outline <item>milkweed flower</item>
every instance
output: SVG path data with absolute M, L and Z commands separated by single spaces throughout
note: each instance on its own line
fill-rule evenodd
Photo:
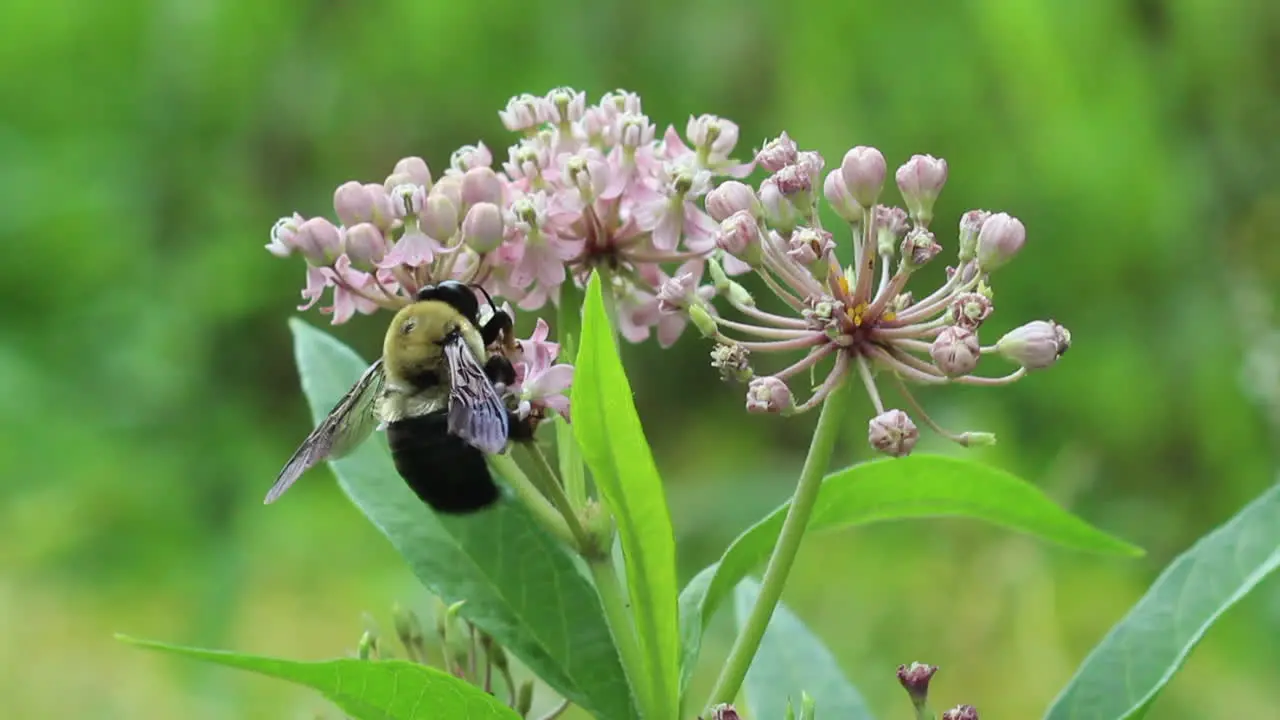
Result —
M 959 223 L 958 258 L 941 285 L 929 291 L 912 291 L 907 285 L 918 270 L 938 257 L 945 249 L 930 227 L 934 203 L 948 174 L 945 160 L 916 155 L 894 174 L 909 209 L 878 205 L 888 172 L 883 155 L 873 147 L 854 147 L 820 184 L 816 177 L 824 162 L 816 153 L 799 151 L 786 135 L 766 144 L 757 159 L 772 173 L 755 192 L 743 184 L 725 183 L 708 198 L 708 209 L 721 219 L 715 243 L 723 255 L 707 259 L 712 290 L 705 304 L 688 304 L 682 309 L 706 336 L 716 340 L 711 362 L 724 378 L 748 383 L 747 407 L 751 412 L 803 413 L 819 405 L 843 382 L 853 377 L 865 387 L 876 413 L 868 425 L 868 444 L 885 455 L 909 455 L 920 433 L 907 410 L 885 407 L 879 388 L 885 380 L 893 383 L 917 421 L 965 447 L 995 442 L 988 432 L 949 432 L 932 420 L 912 395 L 910 385 L 1006 385 L 1054 363 L 1070 345 L 1070 333 L 1053 321 L 1035 321 L 1010 332 L 995 344 L 983 346 L 978 338 L 993 309 L 989 272 L 1009 263 L 1026 242 L 1025 225 L 1007 213 L 966 212 Z M 722 265 L 732 259 L 749 268 L 786 309 L 783 313 L 765 311 Z M 839 239 L 823 227 L 818 213 L 822 198 L 848 223 L 848 239 Z M 995 377 L 975 374 L 981 358 L 994 353 L 1021 366 L 1013 372 Z M 791 353 L 800 357 L 771 374 L 761 375 L 753 368 L 763 355 Z M 829 369 L 807 398 L 801 399 L 797 382 L 829 363 Z M 842 242 L 852 243 L 852 264 L 844 265 L 836 256 Z M 710 307 L 712 297 L 731 308 L 738 317 L 721 316 Z

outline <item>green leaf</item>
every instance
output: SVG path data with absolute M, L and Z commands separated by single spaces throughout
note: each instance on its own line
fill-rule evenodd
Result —
M 342 489 L 403 556 L 424 586 L 449 604 L 465 600 L 461 615 L 489 634 L 559 693 L 603 719 L 626 720 L 636 717 L 626 679 L 594 589 L 569 552 L 539 525 L 524 505 L 509 498 L 480 513 L 460 517 L 435 514 L 416 497 L 395 471 L 383 435 L 379 433 L 349 456 L 331 463 Z M 331 336 L 300 321 L 291 320 L 303 388 L 317 423 L 369 364 Z
M 679 645 L 674 535 L 660 479 L 632 400 L 632 393 L 619 356 L 604 305 L 599 274 L 593 273 L 587 288 L 580 348 L 577 358 L 571 404 L 572 427 L 602 500 L 616 521 L 623 554 L 638 639 L 654 692 L 654 717 L 677 718 Z
M 119 640 L 135 645 L 285 680 L 317 690 L 345 712 L 358 720 L 434 720 L 438 718 L 456 718 L 460 720 L 517 720 L 520 716 L 493 696 L 466 682 L 434 668 L 402 660 L 377 661 L 352 659 L 339 659 L 316 662 L 303 662 L 229 652 L 183 647 L 117 635 Z
M 1280 565 L 1280 485 L 1276 485 L 1239 512 L 1233 519 L 1207 535 L 1169 565 L 1144 596 L 1090 654 L 1044 717 L 1048 720 L 1125 720 L 1143 717 L 1158 694 L 1172 678 L 1213 623 Z
M 1141 556 L 1142 550 L 1098 530 L 1057 505 L 1034 486 L 1006 472 L 976 462 L 940 456 L 920 454 L 898 459 L 880 459 L 856 465 L 825 477 L 808 528 L 810 532 L 899 519 L 937 517 L 970 517 L 1018 531 L 1070 548 L 1114 555 Z M 681 687 L 682 694 L 696 663 L 703 630 L 729 591 L 759 563 L 767 558 L 778 537 L 788 505 L 784 504 L 739 536 L 720 559 L 693 578 L 682 592 L 679 600 L 683 649 Z
M 759 648 L 745 677 L 744 690 L 751 718 L 783 718 L 789 705 L 800 707 L 803 693 L 811 696 L 820 717 L 844 720 L 871 720 L 872 715 L 861 695 L 842 673 L 836 660 L 822 642 L 781 602 L 775 608 Z M 758 598 L 760 586 L 753 578 L 744 578 L 735 589 L 735 612 L 738 629 L 742 628 Z
M 557 415 L 554 421 L 558 465 L 566 493 L 574 507 L 582 507 L 586 498 L 586 487 L 585 470 L 581 453 L 573 434 L 573 427 L 562 418 Z M 570 278 L 560 285 L 557 315 L 556 338 L 560 347 L 559 358 L 576 358 L 582 323 L 583 293 L 574 280 Z M 571 386 L 567 392 L 571 398 L 572 392 Z

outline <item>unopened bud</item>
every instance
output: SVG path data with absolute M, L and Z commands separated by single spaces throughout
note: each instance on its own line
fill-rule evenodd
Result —
M 897 409 L 892 409 L 878 415 L 869 422 L 868 436 L 870 445 L 879 452 L 894 457 L 903 457 L 909 455 L 919 437 L 918 429 L 905 412 Z
M 796 161 L 798 149 L 797 145 L 784 130 L 781 135 L 765 144 L 756 157 L 757 164 L 772 173 Z
M 434 186 L 430 194 L 432 197 L 437 196 L 448 198 L 455 208 L 458 208 L 459 213 L 458 218 L 461 219 L 462 197 L 462 174 L 453 174 L 441 178 Z
M 374 197 L 364 184 L 357 181 L 349 181 L 339 186 L 335 191 L 333 202 L 335 213 L 343 225 L 349 227 L 362 223 L 369 223 L 374 221 Z
M 709 258 L 707 265 L 715 290 L 720 294 L 726 297 L 733 306 L 755 307 L 754 299 L 746 288 L 728 277 L 721 264 L 713 258 Z
M 712 339 L 716 338 L 719 334 L 717 324 L 710 314 L 700 305 L 692 305 L 689 309 L 689 313 L 690 319 L 702 335 L 707 338 Z
M 763 251 L 761 245 L 761 232 L 756 219 L 749 210 L 739 210 L 722 221 L 716 237 L 717 246 L 753 267 L 759 267 L 763 261 Z
M 959 225 L 959 259 L 962 263 L 972 259 L 976 256 L 977 251 L 978 235 L 990 213 L 984 210 L 970 210 L 961 217 Z
M 763 210 L 759 200 L 750 186 L 738 181 L 728 181 L 723 183 L 706 195 L 706 211 L 718 222 L 722 223 L 729 217 L 737 212 L 746 211 L 754 218 L 760 217 Z
M 420 218 L 420 228 L 427 235 L 443 243 L 447 242 L 459 229 L 459 219 L 458 206 L 446 195 L 442 193 L 433 193 L 428 197 L 426 207 Z M 440 184 L 445 184 L 443 179 Z
M 990 272 L 1005 264 L 1015 256 L 1025 243 L 1026 235 L 1025 228 L 1021 221 L 1005 213 L 999 213 L 991 216 L 984 222 L 978 236 L 977 245 L 977 261 L 983 271 Z
M 967 374 L 977 366 L 981 356 L 981 351 L 978 336 L 974 331 L 957 325 L 953 325 L 944 328 L 930 345 L 929 352 L 936 366 L 947 376 L 955 377 Z
M 341 235 L 337 227 L 327 219 L 318 217 L 306 220 L 298 226 L 292 240 L 293 245 L 311 265 L 319 267 L 331 265 L 342 252 L 342 242 Z
M 751 413 L 786 413 L 794 409 L 793 395 L 783 380 L 773 376 L 753 377 L 749 383 L 746 402 L 746 410 Z
M 927 701 L 930 681 L 939 668 L 935 666 L 913 662 L 909 665 L 900 665 L 897 669 L 897 677 L 909 696 L 914 707 L 918 709 L 924 707 Z
M 378 641 L 377 635 L 371 631 L 367 630 L 362 634 L 357 647 L 357 657 L 362 660 L 376 659 L 378 656 L 378 651 L 377 647 Z
M 942 248 L 935 240 L 932 233 L 920 227 L 917 227 L 908 232 L 902 243 L 901 250 L 903 262 L 910 268 L 917 268 L 927 263 L 939 254 Z
M 770 226 L 781 232 L 789 232 L 798 222 L 799 214 L 794 204 L 781 191 L 775 179 L 771 177 L 761 183 L 759 191 L 759 198 L 763 208 L 764 217 Z
M 432 175 L 426 162 L 421 157 L 411 156 L 400 159 L 396 164 L 392 172 L 393 175 L 400 175 L 408 178 L 408 182 L 419 185 L 429 191 L 432 186 Z
M 397 605 L 393 609 L 393 620 L 396 633 L 409 658 L 416 662 L 423 662 L 426 657 L 425 640 L 420 623 L 416 614 Z
M 994 433 L 986 432 L 968 431 L 958 435 L 957 442 L 963 447 L 983 447 L 992 446 L 997 443 L 997 437 Z
M 988 297 L 978 292 L 970 292 L 957 295 L 950 305 L 950 320 L 957 326 L 976 331 L 989 316 L 993 310 L 992 302 Z
M 846 188 L 857 203 L 864 209 L 873 207 L 881 194 L 887 171 L 886 161 L 882 153 L 874 147 L 858 146 L 848 151 L 843 158 L 840 168 Z
M 463 175 L 461 189 L 461 197 L 464 207 L 469 207 L 478 203 L 483 202 L 498 204 L 502 203 L 503 187 L 502 182 L 497 175 L 491 168 L 482 166 L 470 169 Z
M 532 708 L 534 685 L 533 680 L 531 679 L 523 682 L 519 685 L 514 710 L 522 717 L 526 717 Z
M 363 222 L 356 225 L 347 227 L 343 233 L 343 251 L 350 259 L 353 266 L 363 269 L 367 269 L 382 260 L 387 250 L 387 243 L 380 230 L 372 224 L 367 222 Z
M 1070 347 L 1071 335 L 1066 328 L 1051 320 L 1049 321 L 1034 321 L 1014 329 L 1001 338 L 996 345 L 997 352 L 1007 359 L 1020 365 L 1029 371 L 1046 368 L 1054 364 Z
M 427 193 L 423 187 L 415 184 L 406 183 L 395 186 L 391 191 L 393 213 L 398 217 L 413 217 L 421 212 L 426 202 Z
M 495 642 L 491 636 L 481 631 L 480 636 L 481 644 L 492 665 L 504 674 L 509 667 L 509 662 L 507 656 L 503 647 Z
M 816 701 L 805 691 L 801 689 L 800 711 L 799 720 L 815 720 L 816 714 Z
M 895 177 L 899 189 L 915 222 L 921 226 L 927 226 L 931 220 L 933 205 L 947 179 L 948 169 L 946 161 L 929 155 L 915 155 L 897 170 Z
M 875 225 L 877 236 L 877 250 L 879 255 L 893 255 L 899 247 L 909 228 L 907 214 L 902 208 L 877 205 L 875 209 Z
M 711 365 L 719 371 L 722 380 L 728 381 L 747 382 L 753 377 L 754 373 L 749 363 L 750 355 L 749 351 L 736 343 L 732 344 L 718 343 L 711 351 Z
M 975 707 L 971 705 L 959 705 L 942 713 L 942 720 L 979 720 L 979 716 Z
M 826 174 L 823 189 L 825 198 L 834 211 L 846 222 L 855 222 L 861 218 L 861 209 L 853 198 L 845 184 L 842 171 L 838 168 Z
M 502 213 L 497 205 L 487 202 L 481 202 L 472 206 L 468 211 L 462 225 L 463 238 L 467 245 L 481 255 L 495 250 L 503 243 L 504 229 L 504 223 Z
M 739 720 L 740 716 L 732 704 L 722 703 L 711 707 L 710 712 L 710 717 L 706 720 Z
M 805 169 L 798 165 L 793 164 L 783 168 L 773 175 L 771 179 L 782 195 L 791 200 L 792 204 L 798 207 L 805 207 L 809 200 L 809 194 L 813 189 L 814 179 Z

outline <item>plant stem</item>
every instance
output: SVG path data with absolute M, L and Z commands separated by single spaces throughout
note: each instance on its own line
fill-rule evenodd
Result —
M 829 395 L 823 403 L 808 453 L 778 539 L 765 571 L 757 600 L 733 645 L 706 704 L 707 716 L 714 704 L 733 702 L 757 651 L 774 610 L 779 601 L 805 532 L 834 449 L 845 410 L 846 387 L 841 387 Z
M 592 541 L 583 527 L 563 488 L 555 470 L 540 445 L 535 442 L 525 446 L 536 468 L 535 473 L 543 476 L 543 482 L 538 484 L 565 521 L 576 542 L 579 552 L 586 553 L 591 551 Z
M 514 460 L 507 454 L 490 456 L 490 461 L 496 468 L 501 476 L 506 480 L 539 522 L 551 533 L 569 546 L 576 546 L 577 538 L 569 526 L 565 518 L 543 495 Z
M 626 593 L 619 579 L 614 563 L 609 559 L 600 559 L 587 562 L 603 607 L 604 613 L 641 717 L 646 718 L 657 718 L 652 711 L 654 702 L 632 619 L 627 606 Z

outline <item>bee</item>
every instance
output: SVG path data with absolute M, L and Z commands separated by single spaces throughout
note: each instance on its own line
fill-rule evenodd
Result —
M 500 392 L 516 380 L 514 367 L 504 352 L 515 351 L 512 316 L 498 309 L 482 287 L 491 313 L 482 326 L 479 321 L 480 303 L 470 287 L 454 280 L 421 287 L 414 301 L 397 312 L 385 334 L 382 357 L 373 363 L 291 456 L 264 500 L 268 505 L 280 497 L 304 472 L 325 460 L 344 457 L 365 441 L 376 427 L 384 427 L 396 470 L 419 498 L 438 513 L 463 514 L 482 510 L 498 500 L 501 494 L 485 463 L 485 453 L 500 454 L 510 441 L 532 440 L 532 424 L 516 416 L 505 404 Z M 502 350 L 490 354 L 489 347 L 498 341 Z

